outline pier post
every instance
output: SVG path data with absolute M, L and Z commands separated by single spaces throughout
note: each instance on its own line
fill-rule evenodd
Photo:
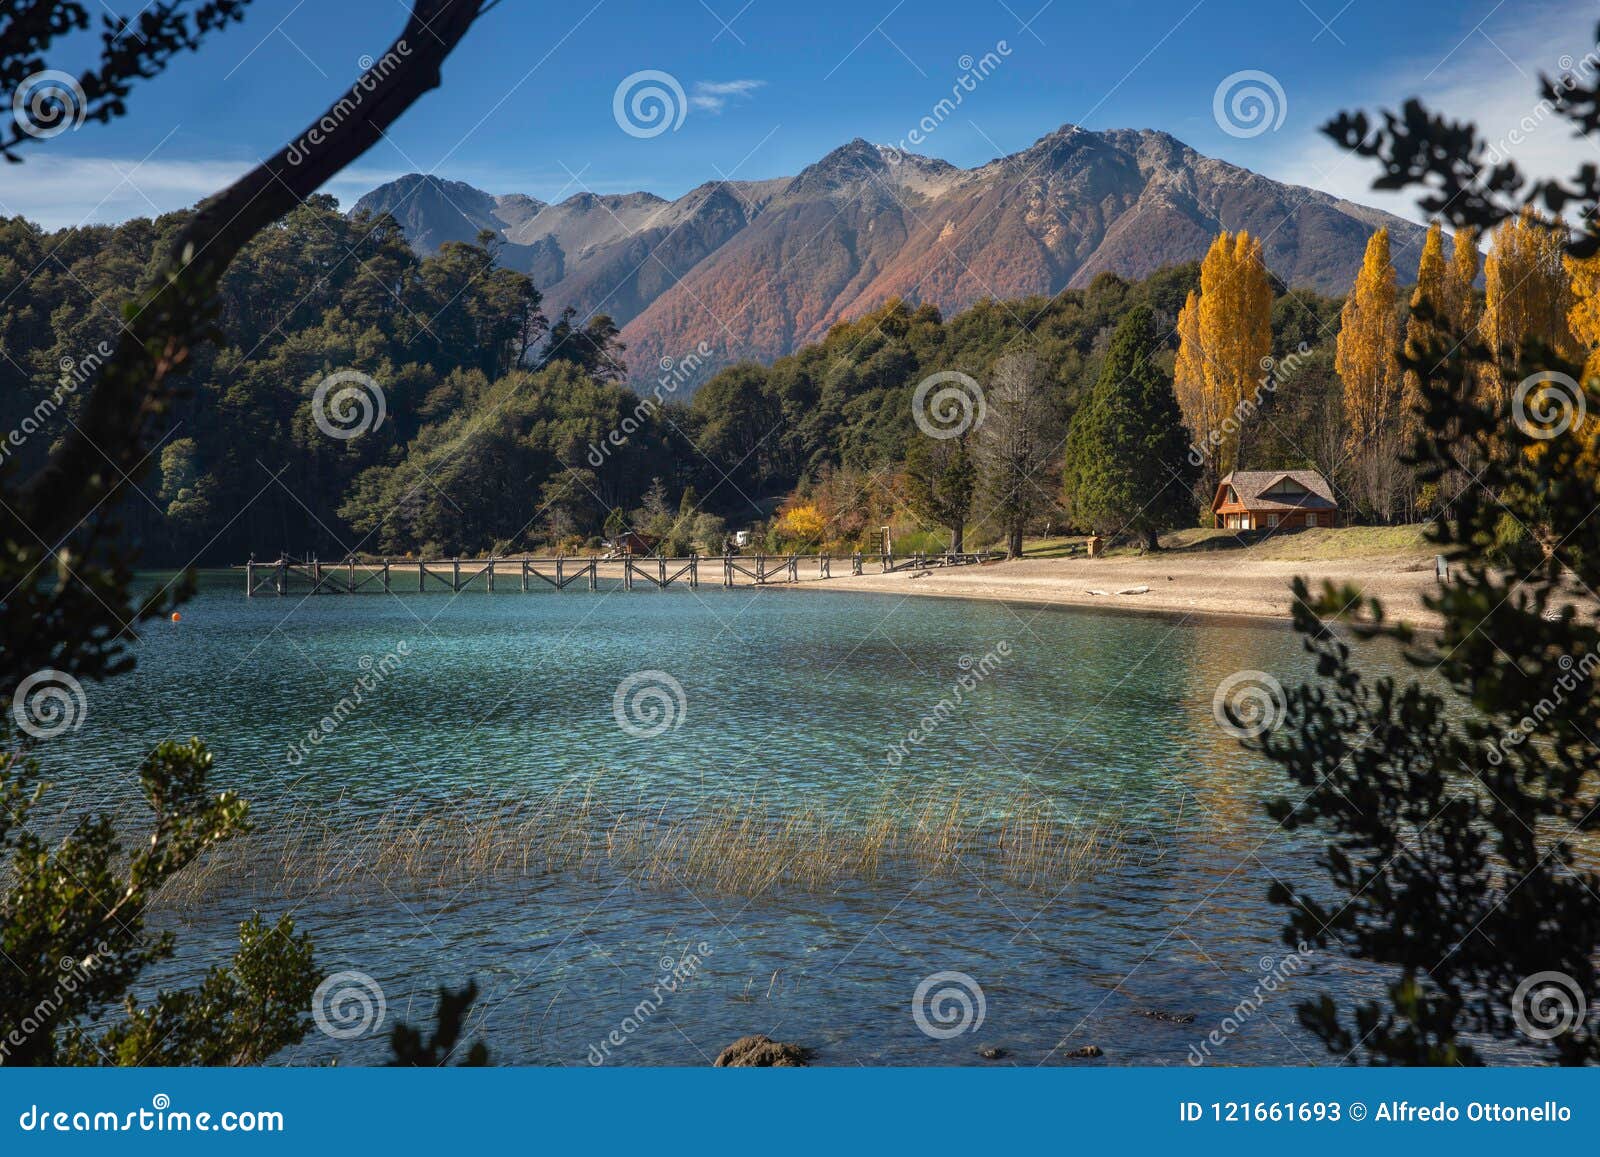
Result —
M 862 574 L 863 566 L 862 553 L 858 551 L 852 554 L 852 575 L 858 576 Z
M 666 568 L 667 566 L 665 556 L 658 556 L 658 589 L 665 589 L 667 582 Z
M 698 585 L 698 554 L 691 551 L 690 562 L 690 571 L 689 573 L 691 589 L 697 589 Z
M 588 588 L 591 592 L 597 590 L 597 575 L 598 559 L 591 557 L 588 569 Z
M 625 551 L 623 555 L 624 575 L 624 591 L 630 591 L 633 589 L 633 569 L 632 565 L 631 552 Z
M 460 560 L 457 558 L 453 560 L 453 571 L 452 588 L 454 593 L 459 593 L 460 589 Z
M 425 590 L 425 561 L 419 559 L 418 564 L 418 572 L 419 582 L 418 589 L 420 593 Z
M 723 560 L 723 579 L 722 584 L 724 588 L 731 588 L 733 585 L 733 565 L 731 561 L 731 553 L 725 553 Z
M 529 567 L 529 562 L 525 557 L 521 563 L 520 588 L 522 593 L 528 592 Z M 558 577 L 559 579 L 560 568 L 559 557 L 558 560 Z
M 791 554 L 788 561 L 788 582 L 793 583 L 798 582 L 797 559 L 797 555 Z
M 281 596 L 286 594 L 287 590 L 287 565 L 285 561 L 280 559 L 277 568 L 275 583 L 276 593 Z
M 347 593 L 354 593 L 355 589 L 354 569 L 355 565 L 355 559 L 353 555 L 347 556 Z
M 487 589 L 488 593 L 494 593 L 494 583 L 496 564 L 496 558 L 492 555 L 489 560 L 487 576 Z
M 558 553 L 556 561 L 556 589 L 559 594 L 564 588 L 564 580 L 563 576 L 564 566 L 564 558 Z M 524 580 L 524 591 L 526 588 L 526 574 Z
M 386 593 L 390 591 L 390 560 L 386 557 L 383 562 L 383 587 Z
M 247 578 L 247 597 L 253 597 L 254 593 L 254 562 L 247 562 L 246 566 Z

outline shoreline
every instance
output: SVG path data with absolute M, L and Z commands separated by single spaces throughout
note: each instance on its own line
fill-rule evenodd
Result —
M 1292 620 L 1292 579 L 1304 576 L 1314 592 L 1325 581 L 1354 583 L 1367 596 L 1381 599 L 1388 621 L 1404 621 L 1421 630 L 1438 630 L 1443 620 L 1422 604 L 1423 595 L 1439 590 L 1431 561 L 1409 557 L 1295 561 L 1239 559 L 1174 552 L 1093 560 L 1025 559 L 980 566 L 910 572 L 812 579 L 776 589 L 811 590 L 992 601 L 1090 611 L 1232 621 L 1241 624 L 1286 624 Z M 1144 593 L 1119 595 L 1114 592 L 1144 585 Z

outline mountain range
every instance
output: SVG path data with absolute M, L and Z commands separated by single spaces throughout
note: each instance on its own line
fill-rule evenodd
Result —
M 937 304 L 947 315 L 987 297 L 1011 298 L 1085 285 L 1103 270 L 1138 279 L 1164 266 L 1200 258 L 1218 231 L 1247 229 L 1262 238 L 1268 268 L 1289 285 L 1342 295 L 1356 276 L 1370 232 L 1387 225 L 1397 268 L 1412 269 L 1424 232 L 1409 221 L 1311 189 L 1289 185 L 1199 153 L 1167 133 L 1153 130 L 1089 131 L 1068 124 L 1021 151 L 970 169 L 854 139 L 789 178 L 708 182 L 671 201 L 647 192 L 605 195 L 584 191 L 552 205 L 522 194 L 494 195 L 460 182 L 412 173 L 361 196 L 351 212 L 389 212 L 422 254 L 490 229 L 502 243 L 502 263 L 528 273 L 544 294 L 546 312 L 608 313 L 621 328 L 632 378 L 654 377 L 656 363 L 709 346 L 708 366 L 781 356 L 892 297 Z

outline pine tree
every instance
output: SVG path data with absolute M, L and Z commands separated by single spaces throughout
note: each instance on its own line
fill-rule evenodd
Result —
M 1151 549 L 1157 549 L 1160 531 L 1194 524 L 1196 510 L 1193 489 L 1197 468 L 1190 460 L 1184 422 L 1172 379 L 1163 371 L 1158 360 L 1160 347 L 1151 310 L 1141 305 L 1128 313 L 1116 330 L 1096 386 L 1075 417 L 1069 433 L 1064 478 L 1067 502 L 1076 522 L 1099 533 L 1137 533 Z

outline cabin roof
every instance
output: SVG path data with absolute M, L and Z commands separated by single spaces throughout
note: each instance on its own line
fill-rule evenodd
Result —
M 1251 510 L 1275 511 L 1312 510 L 1336 510 L 1338 505 L 1328 481 L 1320 472 L 1313 470 L 1233 471 L 1220 480 L 1212 506 L 1214 511 L 1223 505 L 1223 495 L 1230 486 L 1237 499 L 1236 506 Z M 1292 481 L 1304 489 L 1304 493 L 1287 497 L 1265 496 L 1285 480 Z

